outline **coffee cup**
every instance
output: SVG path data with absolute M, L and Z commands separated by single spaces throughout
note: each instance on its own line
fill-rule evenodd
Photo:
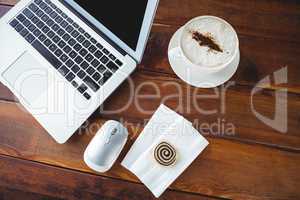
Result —
M 239 59 L 239 40 L 236 32 L 232 26 L 227 22 L 219 17 L 211 16 L 201 16 L 193 19 L 186 23 L 181 29 L 179 37 L 178 46 L 172 50 L 171 54 L 177 58 L 175 59 L 183 59 L 186 64 L 185 68 L 189 71 L 189 74 L 200 73 L 215 73 L 221 71 L 236 62 L 237 59 Z

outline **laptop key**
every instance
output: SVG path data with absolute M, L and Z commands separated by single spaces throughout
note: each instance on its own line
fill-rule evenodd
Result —
M 83 60 L 83 58 L 82 57 L 78 55 L 74 60 L 77 64 L 80 64 Z
M 62 62 L 66 62 L 68 60 L 68 56 L 65 54 L 63 54 L 60 58 L 60 59 Z
M 32 32 L 36 29 L 35 25 L 31 24 L 28 28 L 30 32 Z
M 78 37 L 79 33 L 78 31 L 74 30 L 71 34 L 74 38 Z
M 68 43 L 70 46 L 74 46 L 76 43 L 76 42 L 72 37 L 68 42 Z
M 55 36 L 54 36 L 52 40 L 53 40 L 53 42 L 57 43 L 61 40 L 60 39 L 57 35 Z
M 77 65 L 75 65 L 70 69 L 75 73 L 77 73 L 80 69 L 81 68 Z
M 113 72 L 116 72 L 119 68 L 118 67 L 114 62 L 110 61 L 106 66 Z
M 19 22 L 15 19 L 11 21 L 10 24 L 12 27 L 16 27 L 17 26 Z
M 95 59 L 91 62 L 92 66 L 96 67 L 101 63 L 97 60 Z
M 36 12 L 35 12 L 38 17 L 42 17 L 44 14 L 44 12 L 43 11 L 38 9 Z
M 23 29 L 20 33 L 21 36 L 25 37 L 29 32 L 27 29 Z
M 78 91 L 81 93 L 83 93 L 88 89 L 86 85 L 85 84 L 81 84 L 79 88 L 78 86 Z
M 86 39 L 83 43 L 83 45 L 86 49 L 87 48 L 92 44 L 87 40 Z
M 45 26 L 42 28 L 43 33 L 47 34 L 50 29 L 49 27 Z
M 63 18 L 59 16 L 58 15 L 55 19 L 55 20 L 57 23 L 61 23 L 63 20 Z
M 36 17 L 35 16 L 30 20 L 35 24 L 37 24 L 40 20 Z
M 104 84 L 105 83 L 106 83 L 113 74 L 111 72 L 107 71 L 103 74 L 103 77 L 100 81 L 100 83 Z
M 66 30 L 69 34 L 70 33 L 75 29 L 70 25 L 66 28 Z
M 82 79 L 86 76 L 86 73 L 82 70 L 80 70 L 77 74 L 78 77 Z
M 42 1 L 43 0 L 34 0 L 35 4 L 39 5 Z
M 23 14 L 19 14 L 17 17 L 17 19 L 21 22 L 23 22 L 26 18 Z
M 104 56 L 99 60 L 104 64 L 105 64 L 110 60 L 105 56 Z
M 95 81 L 88 76 L 86 76 L 83 80 L 95 93 L 100 87 Z
M 91 38 L 90 41 L 94 44 L 98 43 L 97 42 L 94 38 Z
M 116 58 L 113 54 L 110 54 L 109 57 L 111 59 L 114 61 Z
M 47 35 L 49 38 L 53 38 L 55 35 L 56 34 L 52 31 L 49 31 L 47 34 Z
M 58 57 L 59 57 L 64 53 L 59 49 L 58 49 L 53 53 Z
M 18 24 L 15 28 L 15 29 L 17 32 L 21 32 L 23 28 L 24 28 L 22 24 Z
M 101 51 L 97 50 L 94 54 L 95 57 L 99 59 L 100 58 L 104 55 L 103 54 Z
M 62 29 L 59 29 L 57 32 L 57 33 L 59 36 L 63 36 L 65 33 L 66 32 Z
M 85 32 L 83 28 L 82 30 L 81 26 L 78 30 L 79 32 L 83 34 Z
M 39 6 L 40 6 L 40 8 L 44 9 L 48 6 L 43 2 L 41 2 Z
M 41 21 L 47 22 L 49 18 L 46 14 L 44 14 L 41 19 L 43 20 Z
M 80 55 L 84 57 L 85 56 L 87 55 L 88 51 L 84 49 L 81 49 L 79 53 Z
M 55 44 L 51 44 L 49 48 L 53 53 L 57 48 L 57 46 Z
M 35 40 L 32 44 L 33 47 L 48 61 L 51 65 L 57 69 L 63 64 L 47 49 L 37 40 Z
M 84 36 L 89 39 L 91 36 L 87 33 L 85 33 Z
M 81 35 L 77 37 L 77 41 L 80 43 L 81 43 L 86 39 Z
M 77 53 L 75 51 L 71 51 L 69 54 L 70 57 L 74 59 L 77 55 Z
M 69 69 L 64 66 L 63 66 L 57 70 L 61 73 L 61 75 L 65 76 L 69 73 Z
M 74 65 L 74 62 L 70 59 L 66 62 L 66 66 L 70 68 Z
M 45 10 L 46 13 L 49 14 L 53 11 L 50 7 L 47 7 Z
M 88 101 L 91 97 L 88 93 L 85 92 L 83 95 Z
M 89 65 L 85 60 L 84 62 L 82 62 L 80 66 L 84 69 L 86 69 L 90 66 Z
M 37 37 L 39 37 L 41 33 L 41 31 L 37 29 L 34 29 L 36 30 L 32 33 Z
M 105 66 L 101 64 L 97 69 L 100 73 L 103 73 L 106 69 L 106 67 Z
M 45 23 L 50 27 L 52 27 L 54 23 L 55 22 L 51 19 L 50 19 Z
M 93 45 L 92 44 L 89 48 L 89 50 L 92 54 L 93 53 L 98 49 Z
M 77 82 L 76 81 L 72 81 L 72 83 L 71 84 L 76 88 L 79 86 Z
M 104 48 L 103 47 L 100 43 L 97 43 L 96 46 L 100 49 Z
M 93 67 L 89 67 L 86 71 L 89 75 L 94 75 L 92 74 L 96 71 L 95 70 Z
M 90 54 L 89 54 L 84 58 L 89 62 L 90 62 L 95 58 Z
M 66 77 L 66 78 L 70 83 L 75 77 L 75 76 L 71 71 Z
M 105 48 L 101 51 L 103 51 L 103 53 L 107 55 L 111 53 Z
M 95 81 L 99 81 L 99 80 L 101 77 L 101 75 L 97 72 L 92 76 Z
M 38 7 L 33 3 L 32 2 L 29 6 L 29 9 L 33 11 L 34 12 L 38 10 Z
M 46 38 L 47 37 L 43 34 L 41 34 L 38 38 L 42 43 Z
M 118 59 L 115 61 L 117 65 L 122 66 L 124 64 L 119 60 Z
M 66 28 L 68 25 L 69 24 L 65 21 L 62 21 L 60 25 L 64 28 Z
M 44 45 L 48 47 L 53 43 L 48 39 L 47 38 L 44 42 Z
M 31 19 L 34 15 L 28 8 L 25 8 L 23 12 L 23 13 L 27 18 Z
M 65 47 L 64 47 L 63 51 L 68 54 L 72 49 L 70 48 L 72 47 L 67 46 Z
M 66 41 L 66 42 L 70 39 L 70 35 L 66 33 L 63 37 L 64 41 Z
M 35 39 L 35 38 L 30 32 L 26 37 L 25 39 L 30 43 L 32 43 Z
M 26 19 L 22 22 L 25 27 L 27 27 L 32 23 L 27 19 Z
M 52 27 L 52 28 L 55 32 L 58 31 L 60 27 L 56 24 L 55 23 Z
M 82 46 L 80 44 L 76 44 L 73 48 L 78 52 L 82 49 Z
M 66 43 L 65 42 L 61 40 L 58 44 L 58 45 L 60 48 L 64 48 L 66 45 Z

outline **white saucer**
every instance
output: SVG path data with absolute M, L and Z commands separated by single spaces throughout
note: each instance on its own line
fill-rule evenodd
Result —
M 176 48 L 179 46 L 180 34 L 183 29 L 183 27 L 176 31 L 176 32 L 171 39 L 169 44 L 168 51 L 168 55 L 170 64 L 173 70 L 178 77 L 187 83 L 193 86 L 203 88 L 212 88 L 221 85 L 227 81 L 234 75 L 237 70 L 239 64 L 240 58 L 240 53 L 239 51 L 236 57 L 229 66 L 228 66 L 222 70 L 217 72 L 207 72 L 191 73 L 189 69 L 188 63 L 181 57 L 183 55 L 175 55 L 170 53 L 172 49 Z

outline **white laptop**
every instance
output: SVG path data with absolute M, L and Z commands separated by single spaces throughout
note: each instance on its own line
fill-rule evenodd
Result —
M 58 143 L 65 143 L 72 135 L 87 119 L 134 70 L 142 57 L 159 0 L 144 0 L 132 1 L 110 0 L 101 1 L 91 0 L 22 0 L 0 19 L 0 81 L 9 88 L 24 106 Z

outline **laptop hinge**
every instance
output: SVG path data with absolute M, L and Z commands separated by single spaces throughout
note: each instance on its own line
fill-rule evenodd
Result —
M 124 56 L 128 55 L 126 54 L 128 53 L 121 48 L 113 41 L 109 38 L 100 30 L 93 24 L 83 16 L 70 5 L 66 2 L 62 0 L 58 0 L 70 10 L 83 21 L 99 35 L 106 41 L 111 45 Z

